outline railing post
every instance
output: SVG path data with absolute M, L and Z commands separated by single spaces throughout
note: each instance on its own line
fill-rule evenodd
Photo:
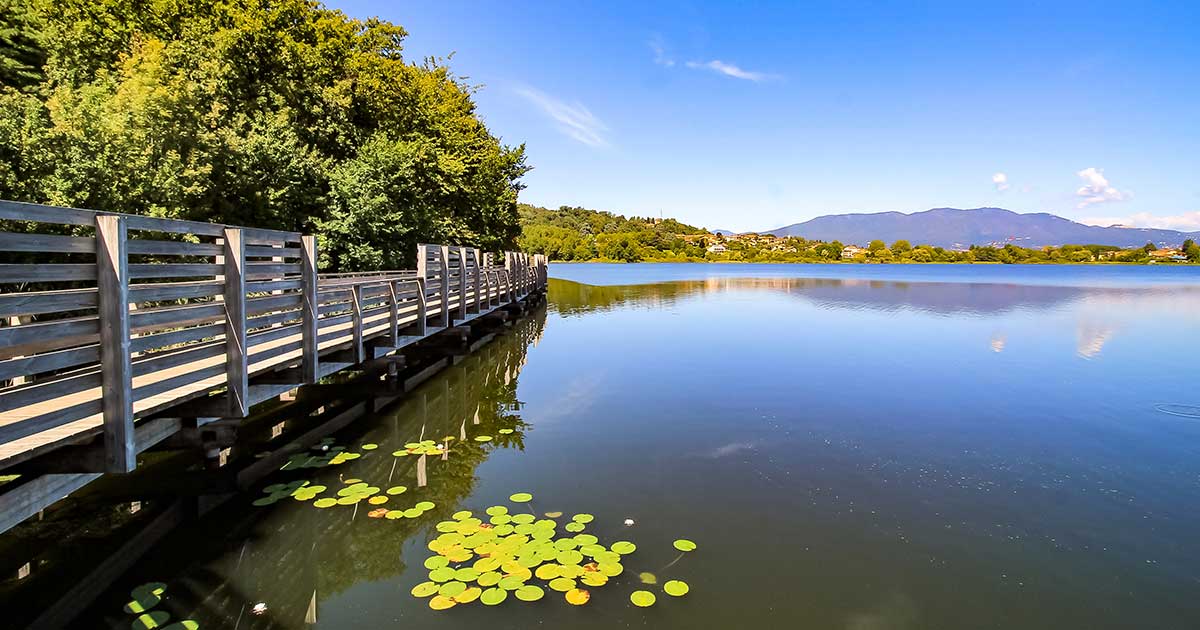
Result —
M 399 345 L 399 292 L 397 288 L 399 281 L 389 281 L 387 286 L 389 291 L 390 298 L 389 307 L 389 334 L 391 346 L 395 347 Z
M 365 361 L 363 338 L 362 290 L 362 284 L 354 284 L 352 290 L 352 350 L 356 365 Z
M 449 247 L 444 245 L 440 247 L 441 300 L 440 319 L 440 325 L 445 328 L 451 327 L 452 323 L 449 306 L 451 287 L 449 269 Z
M 467 266 L 467 248 L 461 246 L 457 248 L 459 254 L 458 259 L 459 291 L 460 295 L 458 308 L 459 320 L 466 320 L 469 312 L 469 306 L 467 294 L 468 283 Z
M 317 236 L 305 235 L 302 239 L 302 373 L 304 383 L 315 383 L 320 379 L 319 366 L 319 332 L 318 328 L 319 308 L 319 295 L 317 263 L 318 251 Z
M 226 370 L 228 398 L 228 417 L 239 418 L 247 416 L 249 412 L 248 393 L 248 374 L 245 273 L 245 243 L 242 229 L 225 227 L 223 238 L 224 277 L 223 302 L 225 308 Z
M 417 334 L 423 337 L 427 334 L 427 311 L 426 282 L 425 277 L 418 275 L 417 280 L 417 315 L 416 330 Z
M 134 429 L 129 307 L 129 286 L 127 244 L 127 230 L 124 216 L 98 214 L 95 218 L 99 335 L 101 366 L 103 429 L 105 449 L 105 470 L 109 472 L 131 472 L 136 466 L 136 438 Z
M 480 313 L 482 309 L 483 289 L 483 283 L 481 282 L 480 255 L 478 248 L 470 248 L 468 251 L 470 255 L 470 259 L 473 263 L 473 271 L 472 275 L 474 292 L 473 307 L 472 309 L 474 313 Z

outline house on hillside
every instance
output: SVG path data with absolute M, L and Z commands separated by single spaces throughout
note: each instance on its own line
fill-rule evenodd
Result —
M 1174 249 L 1158 249 L 1149 252 L 1148 255 L 1152 261 L 1167 261 L 1182 262 L 1187 260 L 1186 256 L 1182 251 Z
M 849 245 L 844 247 L 841 253 L 841 259 L 851 259 L 860 255 L 865 255 L 868 251 L 867 249 L 861 248 L 854 245 Z
M 724 253 L 728 250 L 723 243 L 715 243 L 707 248 L 708 253 Z

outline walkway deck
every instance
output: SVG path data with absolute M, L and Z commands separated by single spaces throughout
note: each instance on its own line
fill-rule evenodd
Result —
M 0 256 L 0 315 L 9 325 L 0 328 L 0 392 L 0 470 L 66 446 L 104 439 L 103 460 L 78 462 L 79 473 L 127 472 L 136 466 L 136 454 L 180 428 L 182 418 L 200 424 L 215 419 L 245 417 L 253 405 L 337 371 L 391 354 L 405 346 L 516 301 L 545 287 L 546 261 L 541 257 L 506 251 L 501 258 L 466 246 L 418 245 L 416 270 L 317 276 L 317 238 L 295 233 L 0 201 Z

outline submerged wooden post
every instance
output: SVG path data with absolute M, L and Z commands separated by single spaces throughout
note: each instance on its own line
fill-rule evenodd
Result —
M 243 230 L 238 228 L 225 228 L 223 239 L 224 276 L 223 301 L 225 309 L 226 369 L 228 409 L 228 417 L 241 418 L 249 414 L 248 387 L 248 374 L 245 271 L 245 244 Z
M 317 262 L 318 250 L 317 237 L 305 234 L 302 238 L 302 260 L 301 264 L 302 290 L 302 378 L 305 383 L 315 383 L 320 379 L 319 368 L 318 333 L 319 303 Z
M 100 355 L 101 363 L 103 430 L 105 450 L 105 471 L 110 472 L 131 472 L 136 466 L 136 445 L 134 429 L 129 304 L 129 287 L 126 219 L 116 215 L 96 215 L 96 258 Z

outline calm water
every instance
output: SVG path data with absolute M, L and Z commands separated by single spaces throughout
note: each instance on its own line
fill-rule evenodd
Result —
M 553 265 L 548 312 L 423 387 L 418 396 L 337 438 L 352 450 L 369 441 L 381 447 L 341 466 L 280 473 L 277 481 L 305 479 L 337 489 L 346 478 L 411 486 L 401 508 L 427 498 L 438 505 L 420 519 L 367 519 L 367 504 L 321 509 L 290 500 L 256 509 L 248 497 L 189 531 L 178 533 L 114 588 L 81 627 L 129 627 L 119 609 L 129 588 L 149 579 L 167 582 L 174 611 L 211 628 L 306 628 L 305 614 L 316 611 L 319 628 L 843 628 L 849 630 L 939 628 L 1193 628 L 1200 625 L 1200 426 L 1200 328 L 1200 268 L 932 266 Z M 624 539 L 638 544 L 621 573 L 576 609 L 551 590 L 537 603 L 471 604 L 436 613 L 408 593 L 429 574 L 423 565 L 434 524 L 456 512 L 503 504 L 519 490 L 533 493 L 532 511 L 595 514 L 587 530 L 606 543 Z M 493 435 L 493 442 L 458 444 L 445 459 L 427 458 L 428 487 L 418 488 L 415 457 L 393 458 L 391 451 L 423 437 Z M 628 595 L 639 587 L 659 593 L 650 609 L 631 607 Z M 667 579 L 686 580 L 692 592 L 679 600 L 661 594 Z M 694 539 L 700 548 L 675 563 L 674 538 Z M 659 585 L 641 585 L 641 572 L 654 572 Z

